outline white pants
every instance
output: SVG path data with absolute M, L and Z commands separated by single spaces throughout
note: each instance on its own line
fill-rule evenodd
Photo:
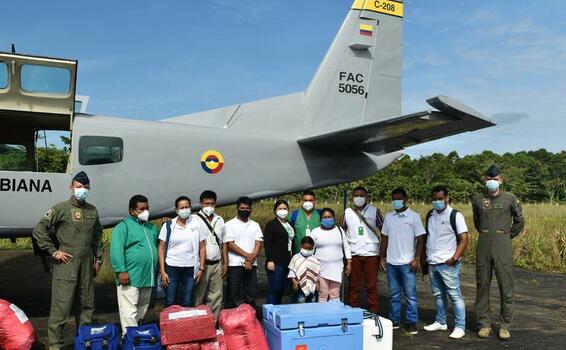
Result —
M 143 319 L 150 303 L 152 288 L 138 288 L 130 286 L 123 286 L 121 285 L 117 287 L 117 293 L 119 312 L 123 334 L 126 334 L 126 327 L 134 327 L 138 326 L 138 322 Z

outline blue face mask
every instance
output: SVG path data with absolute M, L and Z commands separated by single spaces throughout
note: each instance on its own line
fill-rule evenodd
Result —
M 328 229 L 332 228 L 335 224 L 335 219 L 333 218 L 324 218 L 322 219 L 321 220 L 321 226 L 324 228 Z
M 487 180 L 486 182 L 486 186 L 489 192 L 494 192 L 498 190 L 500 185 L 499 181 L 497 180 Z
M 442 200 L 434 200 L 433 202 L 432 200 L 432 205 L 435 210 L 440 211 L 444 210 L 446 207 L 446 203 Z
M 395 210 L 399 210 L 403 208 L 404 206 L 404 200 L 392 200 L 392 205 Z

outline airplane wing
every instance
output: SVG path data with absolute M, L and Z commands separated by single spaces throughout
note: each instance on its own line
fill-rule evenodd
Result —
M 314 136 L 299 140 L 300 145 L 314 147 L 347 148 L 358 148 L 370 153 L 383 152 L 387 153 L 400 150 L 410 146 L 465 132 L 477 130 L 495 125 L 480 113 L 457 101 L 445 96 L 439 96 L 426 100 L 429 105 L 437 109 L 437 111 L 430 110 L 365 124 L 354 127 Z

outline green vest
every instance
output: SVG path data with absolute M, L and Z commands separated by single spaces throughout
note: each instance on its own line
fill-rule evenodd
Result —
M 314 208 L 309 219 L 307 217 L 303 209 L 299 209 L 294 224 L 295 235 L 294 240 L 293 249 L 293 253 L 298 253 L 301 248 L 301 240 L 314 229 L 320 226 L 320 217 L 319 212 Z

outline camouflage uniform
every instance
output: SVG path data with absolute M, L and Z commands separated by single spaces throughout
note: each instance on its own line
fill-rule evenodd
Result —
M 500 191 L 495 197 L 485 193 L 479 193 L 472 201 L 474 224 L 479 234 L 477 246 L 476 280 L 477 284 L 476 313 L 479 328 L 491 328 L 491 323 L 489 315 L 489 295 L 493 269 L 495 272 L 500 292 L 501 305 L 500 310 L 500 325 L 502 329 L 508 329 L 512 320 L 514 296 L 513 263 L 513 256 L 511 240 L 519 234 L 524 228 L 524 220 L 521 207 L 514 195 L 508 192 Z
M 95 275 L 93 265 L 96 260 L 102 261 L 103 248 L 101 239 L 103 230 L 99 220 L 97 209 L 92 204 L 77 201 L 74 197 L 66 201 L 57 204 L 49 210 L 36 226 L 33 232 L 33 238 L 37 241 L 38 247 L 52 256 L 58 249 L 72 255 L 70 263 L 53 262 L 51 308 L 48 323 L 48 338 L 49 346 L 53 348 L 59 348 L 63 346 L 63 329 L 69 318 L 74 301 L 80 299 L 80 312 L 76 314 L 77 325 L 92 323 L 94 308 L 94 279 Z

